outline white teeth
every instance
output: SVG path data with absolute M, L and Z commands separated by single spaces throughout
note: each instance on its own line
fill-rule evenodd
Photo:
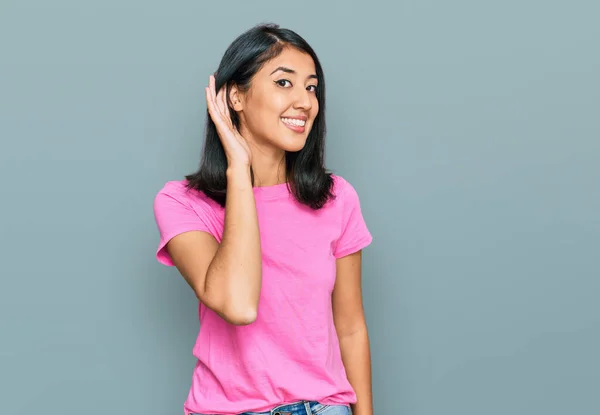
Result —
M 288 118 L 284 118 L 282 117 L 281 119 L 284 123 L 289 124 L 294 126 L 298 126 L 302 127 L 305 125 L 305 121 L 301 120 L 294 119 Z

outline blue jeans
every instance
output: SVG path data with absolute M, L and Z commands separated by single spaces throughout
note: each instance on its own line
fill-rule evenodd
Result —
M 245 412 L 238 415 L 351 415 L 350 407 L 346 405 L 326 405 L 313 401 L 301 401 L 295 403 L 282 405 L 275 407 L 269 411 L 263 412 Z M 210 415 L 208 414 L 189 414 L 192 415 Z

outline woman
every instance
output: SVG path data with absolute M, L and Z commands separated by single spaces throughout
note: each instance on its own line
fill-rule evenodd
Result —
M 371 415 L 372 409 L 369 342 L 361 298 L 361 251 L 372 239 L 362 216 L 358 197 L 353 187 L 341 177 L 328 173 L 324 167 L 325 107 L 325 87 L 322 69 L 316 54 L 301 36 L 275 25 L 260 25 L 239 36 L 227 49 L 218 69 L 205 91 L 208 109 L 206 135 L 200 169 L 185 180 L 168 182 L 155 197 L 154 211 L 161 237 L 156 258 L 163 264 L 176 267 L 198 297 L 201 327 L 193 352 L 197 360 L 188 397 L 184 406 L 185 414 L 222 414 L 261 413 L 273 415 L 336 415 L 340 414 Z

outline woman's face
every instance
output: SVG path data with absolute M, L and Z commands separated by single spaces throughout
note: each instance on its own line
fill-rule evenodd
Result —
M 238 112 L 241 122 L 240 131 L 241 135 L 261 146 L 269 146 L 290 152 L 302 150 L 319 110 L 316 92 L 318 84 L 315 66 L 311 56 L 294 48 L 287 47 L 278 56 L 265 63 L 252 79 L 250 89 L 244 93 L 238 93 L 239 102 L 236 106 L 234 99 L 234 109 Z

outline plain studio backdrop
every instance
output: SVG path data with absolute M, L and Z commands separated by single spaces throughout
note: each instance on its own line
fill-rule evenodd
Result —
M 162 266 L 153 258 L 159 240 L 152 209 L 154 195 L 167 180 L 178 180 L 198 167 L 206 109 L 203 89 L 229 43 L 247 28 L 262 22 L 274 22 L 298 32 L 314 47 L 323 64 L 327 82 L 328 166 L 356 186 L 374 243 L 364 251 L 364 296 L 372 346 L 375 414 L 432 415 L 599 414 L 600 332 L 600 53 L 599 5 L 591 1 L 372 1 L 238 2 L 109 0 L 100 2 L 4 0 L 0 2 L 0 415 L 130 414 L 159 415 L 181 413 L 195 362 L 191 352 L 198 330 L 196 298 L 175 269 Z

